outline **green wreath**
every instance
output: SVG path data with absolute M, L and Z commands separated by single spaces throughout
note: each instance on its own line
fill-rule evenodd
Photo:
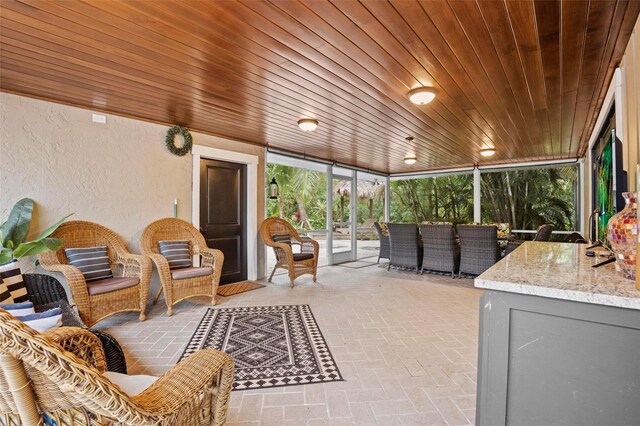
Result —
M 168 149 L 174 154 L 178 156 L 183 156 L 190 152 L 192 147 L 192 137 L 190 133 L 187 128 L 180 126 L 174 126 L 169 129 L 167 133 L 165 142 Z M 175 145 L 175 135 L 180 134 L 184 139 L 184 145 L 179 148 Z

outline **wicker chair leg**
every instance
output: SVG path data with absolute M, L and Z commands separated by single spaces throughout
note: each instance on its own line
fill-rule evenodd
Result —
M 315 275 L 313 275 L 313 281 L 314 283 L 317 282 L 317 276 Z
M 268 282 L 272 282 L 272 279 L 274 275 L 278 265 L 276 264 L 273 269 L 271 275 L 269 277 Z
M 294 288 L 294 281 L 292 278 L 290 281 L 290 288 Z
M 143 312 L 141 312 L 139 316 L 139 321 L 145 321 L 146 319 L 146 314 Z
M 167 314 L 168 316 L 172 316 L 173 314 L 173 307 L 171 306 L 167 308 Z
M 160 288 L 157 293 L 156 297 L 154 299 L 153 304 L 156 305 L 163 291 L 163 287 L 161 284 Z

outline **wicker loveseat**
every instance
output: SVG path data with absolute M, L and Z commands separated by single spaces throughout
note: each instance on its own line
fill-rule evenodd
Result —
M 0 420 L 10 425 L 40 425 L 44 414 L 58 425 L 108 425 L 112 424 L 143 425 L 224 425 L 233 379 L 233 361 L 228 354 L 210 349 L 198 351 L 181 362 L 139 393 L 130 396 L 104 375 L 105 365 L 100 340 L 89 331 L 73 327 L 64 327 L 40 334 L 0 308 Z
M 67 281 L 80 316 L 85 324 L 89 327 L 107 317 L 118 313 L 132 311 L 139 312 L 140 321 L 146 320 L 145 311 L 152 269 L 151 262 L 147 257 L 129 253 L 123 240 L 111 230 L 98 224 L 84 221 L 71 221 L 62 224 L 51 236 L 61 239 L 64 245 L 58 250 L 37 255 L 43 268 L 49 271 L 62 273 Z M 91 282 L 88 286 L 84 275 L 78 268 L 69 264 L 65 250 L 71 248 L 87 248 L 106 245 L 111 269 L 115 272 L 115 278 Z

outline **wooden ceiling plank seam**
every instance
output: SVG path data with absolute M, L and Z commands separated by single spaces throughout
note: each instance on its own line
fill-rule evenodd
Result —
M 577 101 L 577 91 L 579 86 L 580 68 L 580 64 L 583 53 L 584 32 L 586 27 L 586 23 L 588 8 L 587 2 L 562 2 L 561 38 L 562 48 L 562 133 L 561 137 L 562 141 L 562 147 L 561 152 L 571 152 L 571 133 L 573 127 L 569 120 L 573 120 Z
M 510 146 L 505 138 L 485 116 L 479 109 L 475 102 L 467 95 L 467 93 L 446 69 L 435 54 L 432 53 L 423 39 L 419 36 L 415 30 L 397 10 L 394 6 L 389 3 L 377 2 L 368 2 L 367 7 L 372 15 L 389 31 L 390 35 L 396 39 L 401 45 L 409 45 L 410 40 L 400 40 L 398 32 L 391 32 L 389 29 L 390 25 L 380 20 L 381 17 L 389 15 L 382 13 L 376 13 L 370 7 L 378 7 L 382 5 L 389 5 L 403 22 L 405 27 L 412 33 L 414 42 L 420 44 L 430 56 L 423 61 L 412 53 L 416 51 L 415 49 L 408 49 L 408 54 L 414 57 L 415 61 L 428 73 L 433 76 L 434 80 L 442 87 L 449 87 L 456 88 L 468 102 L 470 108 L 460 107 L 461 112 L 467 116 L 480 130 L 486 138 L 481 136 L 477 145 L 477 150 L 476 154 L 479 158 L 479 150 L 484 146 L 486 139 L 491 140 L 494 145 L 508 146 L 507 151 L 511 153 Z M 429 67 L 424 61 L 438 64 L 443 70 L 442 74 L 446 74 L 439 77 L 434 73 L 439 72 L 437 66 Z M 470 109 L 476 112 L 478 116 L 482 119 L 483 123 L 476 122 L 473 116 L 468 113 Z M 487 134 L 486 127 L 491 128 L 493 135 Z M 441 82 L 447 80 L 445 84 Z M 451 97 L 456 99 L 456 95 Z
M 523 144 L 519 134 L 510 134 L 505 125 L 505 121 L 514 125 L 509 119 L 499 118 L 500 112 L 495 107 L 491 106 L 476 83 L 462 63 L 455 50 L 439 30 L 421 5 L 420 3 L 407 2 L 403 1 L 393 1 L 392 5 L 401 15 L 414 32 L 418 32 L 417 25 L 408 21 L 408 19 L 419 20 L 424 20 L 420 29 L 427 32 L 427 28 L 434 28 L 420 37 L 425 45 L 433 54 L 437 58 L 447 55 L 446 59 L 454 58 L 448 62 L 448 66 L 441 62 L 441 66 L 448 71 L 453 61 L 459 72 L 464 75 L 463 79 L 468 80 L 467 84 L 473 87 L 473 91 L 477 94 L 477 100 L 472 102 L 477 102 L 481 104 L 481 109 L 485 111 L 489 111 L 492 118 L 486 119 L 492 129 L 497 133 L 503 133 L 501 139 L 504 147 L 506 144 L 508 152 L 514 153 L 510 149 L 512 145 L 510 142 L 515 138 L 519 140 L 519 144 Z M 444 45 L 448 48 L 449 56 L 446 50 L 442 49 L 433 52 L 433 48 L 438 48 L 439 43 L 430 43 L 428 47 L 423 40 L 428 39 L 433 39 L 437 35 L 442 40 Z M 420 11 L 420 15 L 413 9 L 414 5 Z M 401 7 L 408 8 L 413 8 L 410 10 L 400 10 Z M 513 126 L 513 132 L 517 128 Z M 493 120 L 495 124 L 490 124 Z M 451 73 L 451 77 L 455 78 Z
M 424 137 L 424 135 L 420 135 L 423 137 Z M 409 126 L 411 125 L 407 125 L 407 127 Z M 305 71 L 307 70 L 302 69 Z M 436 130 L 438 129 L 433 129 Z M 345 90 L 346 90 L 346 89 L 345 88 Z M 385 106 L 386 108 L 386 105 Z
M 431 7 L 434 3 L 420 1 L 421 8 L 430 21 L 440 32 L 444 41 L 449 47 L 457 59 L 462 65 L 476 88 L 480 85 L 489 90 L 489 94 L 493 94 L 493 102 L 489 102 L 486 94 L 488 91 L 479 89 L 487 104 L 491 105 L 491 109 L 502 118 L 499 119 L 504 130 L 513 132 L 517 134 L 516 140 L 511 139 L 518 145 L 522 145 L 526 143 L 524 137 L 528 139 L 528 134 L 522 135 L 516 130 L 525 126 L 524 120 L 519 124 L 515 123 L 512 116 L 506 113 L 508 109 L 505 103 L 505 97 L 498 94 L 498 90 L 486 67 L 482 62 L 478 53 L 473 44 L 469 42 L 470 38 L 462 24 L 462 23 L 448 3 L 446 8 L 438 8 L 427 11 L 425 7 Z M 435 13 L 439 13 L 438 18 L 453 20 L 445 24 L 450 31 L 446 34 L 438 28 L 438 24 L 435 20 Z M 446 36 L 464 39 L 463 42 L 454 43 L 453 39 Z M 468 70 L 481 70 L 482 75 L 476 75 L 476 73 L 469 73 Z M 470 49 L 471 55 L 463 55 L 462 49 Z M 442 15 L 441 12 L 446 12 L 448 15 Z M 455 30 L 459 30 L 459 34 L 455 34 Z M 508 123 L 508 129 L 504 123 Z M 468 61 L 473 62 L 472 66 Z M 454 29 L 454 33 L 450 32 Z
M 262 4 L 260 3 L 252 2 L 249 4 L 253 5 L 258 4 Z M 325 37 L 321 34 L 316 32 L 317 35 L 322 38 L 323 37 Z M 305 25 L 305 22 L 299 21 L 297 21 L 301 23 L 299 24 Z M 327 44 L 331 42 L 330 41 L 323 38 L 323 40 L 327 40 Z M 283 2 L 278 2 L 278 6 L 279 5 L 283 4 Z M 289 13 L 289 11 L 283 11 L 283 13 Z M 317 31 L 314 29 L 310 29 L 310 31 Z M 375 57 L 371 59 L 374 61 L 376 61 Z M 262 10 L 261 8 L 260 10 Z M 293 16 L 292 17 L 293 19 Z
M 556 150 L 553 146 L 561 146 L 560 134 L 561 134 L 560 112 L 561 94 L 560 69 L 560 25 L 561 19 L 560 2 L 557 0 L 543 2 L 537 1 L 533 2 L 534 12 L 536 16 L 536 31 L 541 53 L 540 57 L 541 61 L 542 71 L 545 81 L 545 85 L 547 104 L 547 121 L 549 122 L 550 142 L 552 159 Z
M 523 116 L 526 123 L 526 129 L 534 145 L 525 147 L 529 156 L 536 155 L 534 149 L 540 147 L 540 134 L 537 126 L 530 124 L 535 121 L 535 115 L 530 95 L 526 83 L 526 78 L 522 73 L 522 67 L 519 61 L 514 61 L 514 51 L 517 57 L 517 44 L 512 26 L 510 24 L 507 10 L 504 0 L 500 2 L 492 2 L 490 8 L 488 3 L 475 0 L 481 17 L 492 43 L 511 90 L 514 94 L 519 113 Z M 498 28 L 509 28 L 509 31 L 500 32 Z M 498 18 L 504 20 L 501 25 L 497 23 Z M 504 45 L 498 41 L 505 41 Z M 501 36 L 501 40 L 496 39 Z
M 454 102 L 453 105 L 449 103 L 445 106 L 449 112 L 448 116 L 451 117 L 451 114 L 453 114 L 453 122 L 452 118 L 448 118 L 442 114 L 441 117 L 442 117 L 454 126 L 456 125 L 455 120 L 457 120 L 457 115 L 466 115 L 464 111 L 457 106 L 453 97 L 443 99 L 440 95 L 436 99 L 430 106 L 430 111 L 438 112 L 435 106 L 437 102 L 444 102 L 449 99 Z M 478 141 L 482 139 L 482 133 L 486 133 L 485 132 L 480 125 L 479 127 L 475 122 L 474 126 L 479 130 L 481 134 L 473 133 L 466 137 L 471 143 L 478 145 L 478 149 L 481 147 Z M 389 34 L 391 39 L 394 39 L 396 44 L 401 46 L 402 44 L 388 31 L 389 30 L 377 21 L 380 24 L 381 28 Z M 355 17 L 353 16 L 346 15 L 349 20 L 352 21 L 354 26 L 358 27 L 361 23 L 354 21 Z M 361 30 L 365 31 L 365 32 L 370 40 L 375 43 L 373 36 L 364 28 Z M 433 76 L 429 76 L 429 80 L 435 82 L 439 81 Z M 442 84 L 434 84 L 442 90 Z M 388 52 L 390 50 L 384 46 L 380 46 Z M 350 3 L 340 3 L 342 7 Z M 344 13 L 345 13 L 344 9 L 339 9 Z M 421 66 L 418 62 L 414 60 L 417 64 L 417 65 Z M 457 110 L 454 111 L 450 108 L 452 107 Z M 369 15 L 373 17 L 373 14 L 369 13 Z M 410 102 L 405 101 L 406 105 Z M 375 20 L 375 16 L 373 19 Z
M 447 118 L 441 115 L 439 116 L 451 125 L 446 129 L 454 135 L 455 135 L 456 129 L 455 124 L 449 122 Z M 261 29 L 253 27 L 258 31 L 260 31 L 266 36 L 271 38 L 270 34 Z M 359 76 L 355 76 L 351 71 L 345 69 L 345 71 L 351 75 L 357 78 L 361 78 Z M 352 82 L 345 79 L 345 75 L 341 77 L 350 84 L 354 84 L 355 87 L 359 87 Z M 474 136 L 467 136 L 468 140 L 472 142 L 474 141 Z M 384 94 L 384 91 L 381 90 L 379 86 L 375 88 L 381 93 Z M 322 68 L 328 70 L 328 68 L 324 66 L 317 64 Z M 456 138 L 452 138 L 454 143 L 457 143 Z M 422 119 L 422 117 L 413 116 L 419 119 Z M 250 20 L 251 22 L 255 22 L 255 20 Z M 370 96 L 368 93 L 364 92 L 365 94 Z M 404 105 L 397 104 L 401 107 Z M 292 49 L 296 54 L 300 53 L 296 52 Z M 405 103 L 409 103 L 408 99 Z M 386 98 L 391 101 L 391 98 Z M 332 60 L 328 58 L 329 61 L 333 61 Z M 371 82 L 368 83 L 371 84 Z
M 548 106 L 540 46 L 538 37 L 535 13 L 533 7 L 533 0 L 509 0 L 505 2 L 508 20 L 516 42 L 518 58 L 524 75 L 526 85 L 529 92 L 536 120 L 540 129 L 539 133 L 545 156 L 549 160 L 554 150 L 550 146 L 550 126 L 548 120 Z M 517 32 L 515 28 L 522 29 Z
M 587 64 L 600 63 L 595 72 L 592 68 L 582 67 L 576 102 L 577 106 L 572 131 L 572 146 L 576 146 L 576 152 L 580 151 L 580 144 L 589 111 L 592 106 L 591 100 L 593 99 L 597 89 L 599 72 L 603 65 L 599 62 L 604 60 L 608 41 L 612 39 L 617 40 L 620 25 L 614 25 L 617 21 L 616 16 L 622 12 L 619 17 L 621 22 L 625 7 L 620 8 L 620 2 L 616 2 L 607 20 L 607 11 L 611 9 L 603 2 L 594 2 L 590 4 L 591 13 L 588 15 L 585 34 L 585 55 Z M 605 35 L 602 39 L 603 30 Z
M 589 140 L 597 119 L 599 112 L 602 107 L 607 91 L 615 70 L 622 58 L 626 49 L 627 43 L 639 17 L 640 13 L 640 2 L 636 1 L 625 1 L 626 5 L 616 40 L 608 39 L 605 52 L 611 49 L 611 55 L 605 53 L 604 58 L 608 63 L 600 66 L 597 80 L 600 84 L 599 90 L 596 91 L 597 96 L 592 99 L 592 103 L 581 138 L 579 153 L 584 156 L 588 147 Z
M 508 80 L 507 74 L 499 60 L 498 53 L 495 49 L 486 25 L 477 26 L 478 32 L 474 26 L 481 18 L 476 21 L 468 22 L 469 17 L 471 16 L 466 8 L 471 7 L 477 14 L 481 13 L 475 2 L 449 2 L 448 4 L 457 21 L 465 33 L 468 41 L 487 76 L 491 76 L 491 83 L 499 97 L 509 103 L 507 110 L 511 122 L 517 125 L 516 122 L 521 123 L 519 128 L 526 128 L 526 121 L 525 117 L 520 110 L 515 94 Z M 487 59 L 489 51 L 493 52 L 495 59 L 494 63 Z M 534 143 L 529 132 L 523 132 L 532 145 Z M 429 2 L 421 1 L 421 4 L 427 6 Z M 516 110 L 515 119 L 512 113 Z M 494 70 L 488 69 L 493 65 Z M 485 34 L 484 38 L 481 34 Z M 489 46 L 482 46 L 486 44 Z

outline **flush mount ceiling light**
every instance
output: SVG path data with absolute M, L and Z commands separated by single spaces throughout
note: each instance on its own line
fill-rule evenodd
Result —
M 304 118 L 299 120 L 298 121 L 298 125 L 300 129 L 306 132 L 310 132 L 315 130 L 318 126 L 318 122 L 316 119 L 310 118 Z
M 429 103 L 435 98 L 437 93 L 436 89 L 429 87 L 420 87 L 410 91 L 407 96 L 414 104 L 420 105 L 424 105 Z
M 404 162 L 409 165 L 412 165 L 416 163 L 417 159 L 417 157 L 413 154 L 409 154 L 404 157 Z
M 494 148 L 485 148 L 480 150 L 480 154 L 485 157 L 489 157 L 494 155 L 496 151 L 496 149 Z

